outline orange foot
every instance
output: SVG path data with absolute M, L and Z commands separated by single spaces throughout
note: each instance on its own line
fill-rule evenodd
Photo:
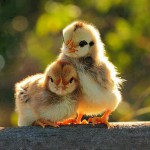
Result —
M 83 114 L 78 114 L 78 115 L 77 119 L 75 119 L 71 118 L 66 120 L 62 122 L 58 122 L 57 124 L 59 125 L 63 125 L 76 124 L 88 124 L 88 122 L 84 119 L 82 122 L 81 120 L 83 116 Z
M 76 119 L 70 118 L 68 119 L 64 120 L 66 121 L 61 122 L 57 122 L 58 125 L 63 125 L 76 124 Z
M 107 110 L 102 117 L 96 117 L 90 118 L 89 117 L 88 122 L 92 122 L 93 126 L 96 124 L 105 124 L 109 129 L 110 125 L 108 121 L 109 116 L 111 112 L 110 110 Z
M 88 124 L 87 120 L 83 119 L 85 120 L 79 122 L 75 119 L 68 119 L 62 122 L 57 122 L 58 125 L 64 125 L 77 124 Z
M 37 125 L 42 127 L 43 128 L 47 127 L 46 126 L 59 127 L 59 125 L 49 120 L 43 119 L 40 119 L 36 120 L 33 124 L 33 126 L 37 126 Z
M 88 124 L 88 121 L 84 119 L 80 124 Z

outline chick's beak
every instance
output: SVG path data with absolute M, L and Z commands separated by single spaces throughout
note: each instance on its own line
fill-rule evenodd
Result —
M 66 88 L 63 86 L 59 86 L 58 90 L 58 94 L 61 95 L 63 95 L 65 92 Z
M 65 90 L 67 88 L 63 85 L 62 80 L 61 80 L 58 86 L 58 92 L 60 95 L 64 95 L 63 94 Z
M 67 41 L 66 45 L 68 48 L 68 53 L 73 53 L 79 50 L 76 50 L 76 47 L 72 39 L 71 39 Z
M 59 94 L 62 95 L 64 90 L 63 89 L 61 86 L 59 89 Z

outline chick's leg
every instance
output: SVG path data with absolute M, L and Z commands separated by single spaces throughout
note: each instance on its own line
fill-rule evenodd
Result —
M 57 124 L 49 120 L 43 119 L 40 119 L 36 120 L 33 124 L 33 126 L 39 125 L 40 126 L 43 128 L 45 128 L 45 126 L 59 127 Z
M 76 120 L 76 124 L 88 124 L 88 122 L 84 119 L 82 122 L 81 120 L 83 116 L 83 114 L 79 113 L 77 119 Z
M 105 124 L 109 129 L 110 125 L 108 121 L 109 117 L 109 116 L 111 113 L 110 109 L 109 111 L 108 109 L 103 115 L 102 117 L 97 117 L 89 118 L 88 122 L 92 122 L 93 126 L 96 124 L 102 123 Z
M 76 122 L 77 124 L 81 124 L 81 120 L 83 116 L 83 114 L 79 113 L 77 117 Z

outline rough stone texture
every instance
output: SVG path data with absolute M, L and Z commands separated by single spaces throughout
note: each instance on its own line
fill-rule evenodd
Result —
M 95 149 L 97 150 L 101 149 L 103 150 L 107 149 L 122 150 L 150 150 L 150 122 L 121 122 L 119 123 L 111 123 L 110 129 L 108 129 L 103 125 L 94 125 L 96 126 L 88 125 L 81 125 L 67 126 L 63 126 L 59 128 L 48 127 L 44 129 L 40 127 L 31 127 L 11 128 L 0 128 L 0 150 L 58 150 L 56 149 L 64 150 L 91 150 Z

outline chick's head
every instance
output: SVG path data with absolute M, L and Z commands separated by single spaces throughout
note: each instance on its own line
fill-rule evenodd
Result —
M 70 57 L 75 57 L 75 58 L 79 57 L 83 57 L 88 55 L 92 55 L 93 52 L 94 54 L 97 49 L 101 49 L 102 52 L 103 50 L 103 45 L 100 38 L 99 32 L 93 25 L 78 21 L 76 21 L 66 27 L 63 31 L 63 41 L 64 41 L 61 49 L 64 54 Z
M 53 63 L 46 69 L 45 76 L 45 87 L 49 90 L 58 95 L 65 95 L 71 93 L 76 89 L 77 89 L 79 83 L 77 74 L 75 69 L 69 62 L 61 61 L 57 61 Z

